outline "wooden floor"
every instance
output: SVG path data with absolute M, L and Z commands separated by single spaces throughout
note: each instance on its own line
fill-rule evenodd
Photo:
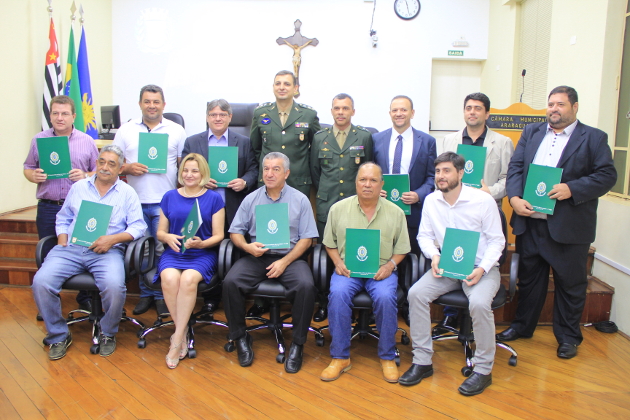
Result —
M 196 331 L 198 358 L 183 360 L 175 370 L 168 370 L 164 361 L 171 329 L 149 334 L 146 349 L 137 348 L 136 328 L 130 323 L 121 323 L 116 352 L 110 358 L 89 354 L 90 326 L 84 322 L 71 327 L 74 342 L 65 358 L 51 363 L 43 346 L 44 324 L 35 320 L 36 311 L 29 287 L 0 287 L 0 419 L 82 418 L 103 419 L 242 419 L 277 418 L 290 419 L 367 418 L 406 419 L 410 418 L 503 419 L 519 418 L 536 419 L 630 419 L 630 341 L 620 334 L 603 334 L 591 328 L 584 328 L 585 341 L 579 348 L 579 357 L 567 361 L 556 358 L 556 345 L 550 327 L 539 327 L 534 338 L 514 342 L 520 358 L 516 367 L 507 366 L 508 352 L 498 349 L 492 384 L 483 394 L 473 397 L 462 397 L 456 389 L 464 379 L 460 372 L 463 362 L 462 346 L 456 341 L 436 343 L 434 361 L 435 375 L 412 388 L 386 383 L 381 377 L 375 339 L 355 340 L 352 345 L 353 369 L 334 382 L 323 383 L 318 376 L 330 361 L 328 350 L 329 336 L 325 347 L 316 347 L 312 335 L 306 345 L 303 369 L 295 376 L 285 373 L 282 365 L 275 362 L 276 349 L 271 334 L 265 331 L 254 332 L 255 362 L 250 368 L 239 367 L 235 353 L 224 352 L 226 329 L 208 325 Z M 401 352 L 401 374 L 411 363 L 411 347 L 399 345 Z M 73 292 L 62 292 L 63 312 L 75 307 Z M 125 307 L 130 314 L 137 297 L 130 296 Z M 148 312 L 139 318 L 148 325 L 154 320 Z M 216 318 L 224 319 L 223 312 L 219 311 Z

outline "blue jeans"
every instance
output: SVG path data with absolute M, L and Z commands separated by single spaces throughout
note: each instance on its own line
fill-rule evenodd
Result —
M 142 207 L 144 220 L 148 227 L 145 236 L 153 236 L 157 240 L 157 233 L 160 215 L 160 204 L 141 204 Z M 152 297 L 155 299 L 163 299 L 163 295 L 161 291 L 152 290 L 145 285 L 144 281 L 139 280 L 140 297 Z M 156 267 L 159 261 L 159 257 L 156 252 Z
M 33 282 L 32 289 L 35 301 L 45 323 L 48 334 L 44 341 L 47 345 L 63 341 L 68 336 L 68 327 L 65 319 L 62 314 L 61 302 L 59 294 L 65 281 L 72 276 L 88 271 L 94 276 L 95 282 L 100 292 L 104 314 L 101 320 L 101 330 L 104 335 L 113 336 L 117 333 L 126 296 L 124 265 L 123 259 L 124 255 L 121 249 L 113 248 L 104 254 L 98 254 L 83 246 L 70 246 L 64 247 L 57 245 L 49 253 L 40 269 L 36 273 Z
M 367 291 L 372 300 L 376 319 L 376 324 L 380 337 L 378 344 L 378 355 L 380 359 L 391 360 L 395 359 L 395 337 L 398 325 L 397 316 L 398 312 L 396 294 L 398 279 L 397 273 L 393 272 L 388 278 L 378 281 L 373 279 L 357 278 L 349 278 L 333 273 L 331 280 L 328 308 L 328 315 L 332 342 L 330 346 L 330 351 L 332 358 L 346 359 L 350 357 L 352 302 L 353 297 L 363 289 Z

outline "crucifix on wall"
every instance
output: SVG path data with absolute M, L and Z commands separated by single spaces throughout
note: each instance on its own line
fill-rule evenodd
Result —
M 292 36 L 284 38 L 280 37 L 276 40 L 278 45 L 287 45 L 294 50 L 292 61 L 293 65 L 293 70 L 298 84 L 299 86 L 299 71 L 301 63 L 301 50 L 309 45 L 313 46 L 317 46 L 319 42 L 316 38 L 306 38 L 301 34 L 300 29 L 302 23 L 299 19 L 294 22 L 295 32 Z M 296 90 L 295 97 L 300 96 L 299 89 Z

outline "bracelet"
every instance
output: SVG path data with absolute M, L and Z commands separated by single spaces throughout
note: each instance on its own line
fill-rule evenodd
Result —
M 391 262 L 394 266 L 394 267 L 393 271 L 397 271 L 397 265 L 393 259 L 390 259 L 389 262 Z

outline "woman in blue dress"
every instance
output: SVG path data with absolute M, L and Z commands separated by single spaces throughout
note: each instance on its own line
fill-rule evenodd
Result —
M 224 224 L 225 216 L 224 203 L 219 194 L 204 187 L 210 177 L 210 171 L 206 160 L 199 154 L 191 153 L 182 160 L 178 173 L 178 180 L 182 187 L 168 192 L 164 195 L 160 204 L 161 210 L 157 238 L 166 245 L 165 250 L 159 261 L 154 283 L 160 277 L 165 301 L 175 325 L 175 332 L 171 337 L 170 347 L 165 361 L 169 368 L 174 369 L 181 359 L 185 358 L 188 352 L 187 339 L 188 322 L 196 302 L 198 282 L 203 281 L 209 283 L 217 268 L 217 246 L 224 237 Z M 181 252 L 184 224 L 196 200 L 203 221 L 195 237 L 187 240 L 184 244 L 184 252 Z

